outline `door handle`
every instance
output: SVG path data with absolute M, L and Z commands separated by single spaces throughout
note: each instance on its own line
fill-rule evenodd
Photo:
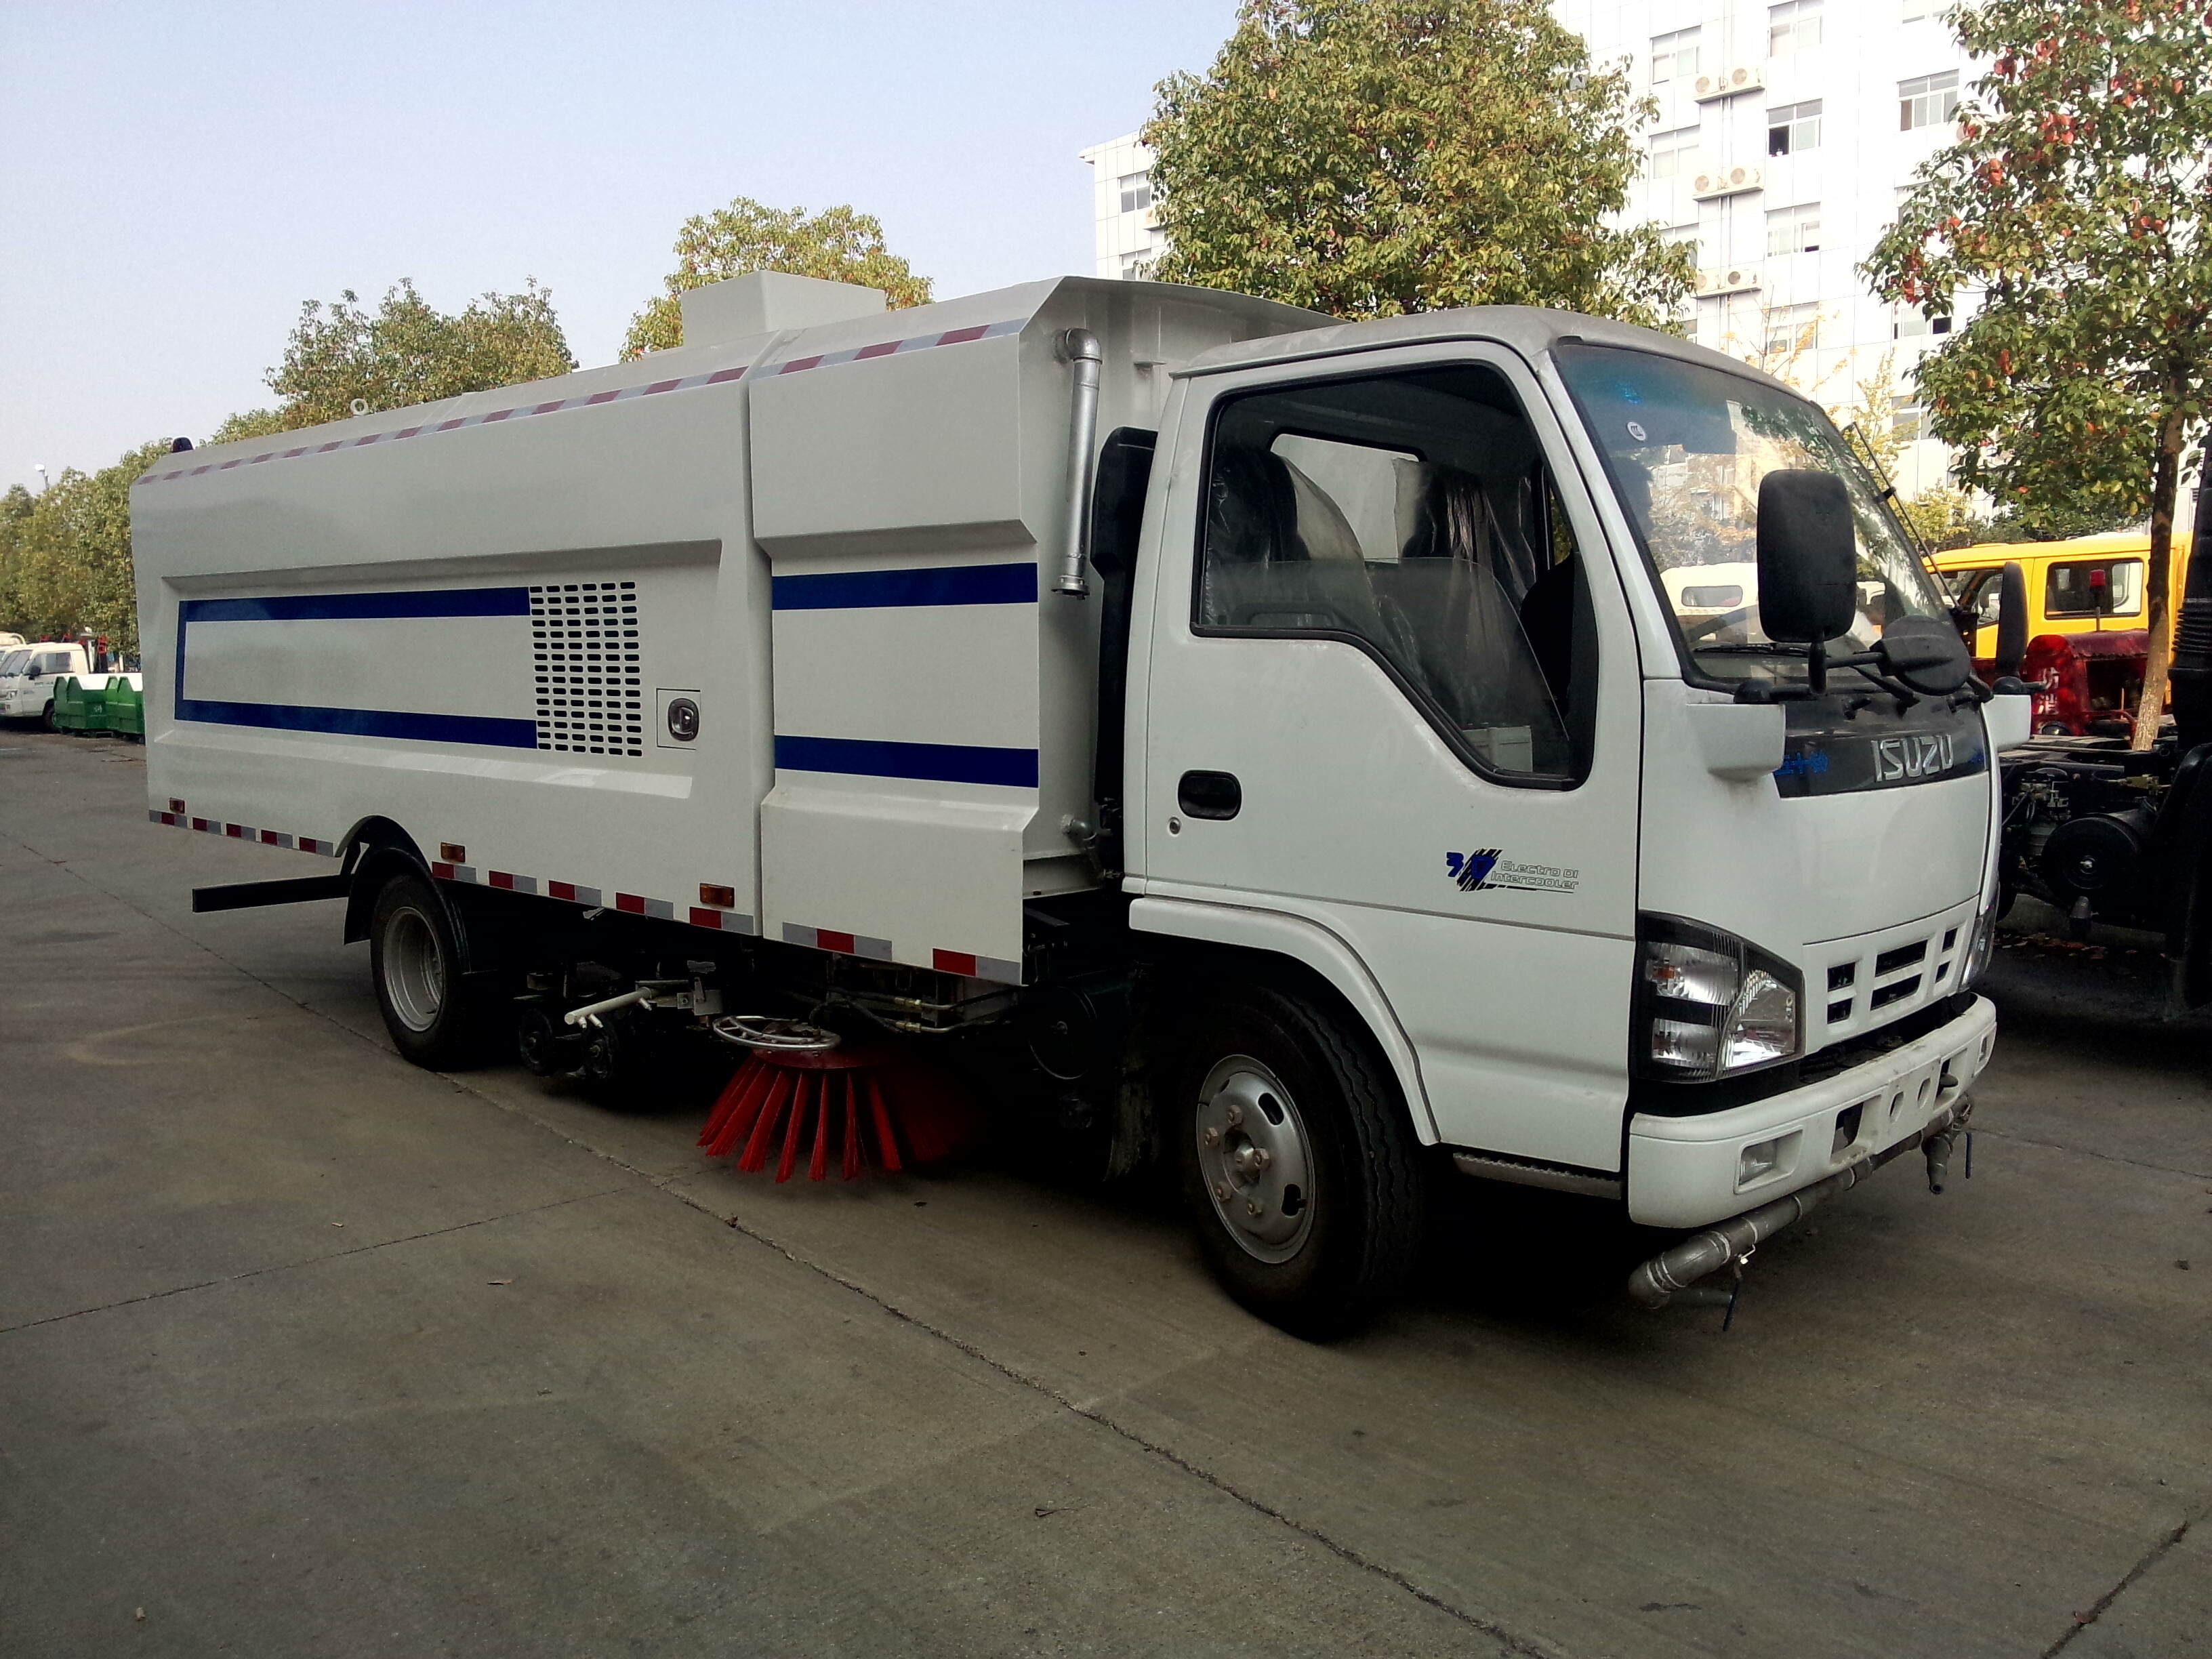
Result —
M 1236 817 L 1243 806 L 1241 785 L 1235 775 L 1216 771 L 1194 770 L 1184 773 L 1179 781 L 1177 796 L 1179 809 L 1187 816 L 1199 819 L 1225 820 Z

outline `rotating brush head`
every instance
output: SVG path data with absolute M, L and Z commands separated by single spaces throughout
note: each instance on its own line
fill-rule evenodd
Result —
M 757 1173 L 775 1156 L 777 1182 L 788 1182 L 804 1154 L 810 1180 L 824 1181 L 833 1158 L 848 1181 L 872 1167 L 889 1172 L 941 1160 L 970 1143 L 980 1127 L 980 1115 L 969 1097 L 936 1069 L 890 1047 L 843 1047 L 811 1048 L 761 1048 L 743 1062 L 719 1097 L 698 1142 L 711 1158 L 735 1154 L 738 1170 Z

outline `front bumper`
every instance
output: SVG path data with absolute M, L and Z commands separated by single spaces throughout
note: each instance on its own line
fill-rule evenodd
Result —
M 1994 1047 L 1995 1010 L 1985 998 L 1977 997 L 1965 1013 L 1912 1042 L 1802 1088 L 1726 1110 L 1682 1118 L 1638 1114 L 1629 1121 L 1626 1166 L 1628 1209 L 1634 1222 L 1662 1228 L 1695 1228 L 1728 1218 L 1812 1184 L 1899 1144 L 1961 1099 L 1987 1063 Z M 1745 1151 L 1770 1144 L 1773 1166 L 1747 1179 L 1741 1176 Z

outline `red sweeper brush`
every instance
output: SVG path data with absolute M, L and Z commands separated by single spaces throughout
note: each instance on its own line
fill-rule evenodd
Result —
M 980 1123 L 974 1103 L 936 1070 L 889 1046 L 848 1045 L 835 1033 L 796 1022 L 728 1017 L 714 1023 L 717 1034 L 752 1051 L 720 1093 L 698 1143 L 712 1157 L 735 1153 L 738 1170 L 757 1173 L 775 1157 L 778 1182 L 788 1181 L 804 1155 L 810 1180 L 824 1181 L 833 1158 L 848 1181 L 872 1166 L 890 1172 L 945 1158 L 973 1139 Z

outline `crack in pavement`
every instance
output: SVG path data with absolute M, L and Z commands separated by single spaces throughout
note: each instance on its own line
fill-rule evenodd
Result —
M 607 1188 L 380 1241 L 285 1262 L 275 1263 L 178 1285 L 106 1304 L 28 1320 L 16 1325 L 0 1327 L 0 1336 L 95 1314 L 267 1275 L 295 1270 L 416 1241 L 440 1237 L 630 1190 L 627 1186 Z
M 1998 1139 L 2067 1154 L 2078 1155 L 2194 1180 L 2212 1179 L 2212 1171 L 2197 1171 L 2120 1157 L 2091 1148 L 2073 1146 L 2040 1139 L 2008 1129 L 1976 1124 L 1976 1132 Z
M 2194 1522 L 2186 1518 L 2141 1559 L 2129 1572 L 2093 1605 L 2087 1613 L 2076 1613 L 2074 1624 L 2040 1655 L 2039 1659 L 2053 1659 L 2085 1631 L 2094 1626 L 2120 1596 L 2185 1537 Z

